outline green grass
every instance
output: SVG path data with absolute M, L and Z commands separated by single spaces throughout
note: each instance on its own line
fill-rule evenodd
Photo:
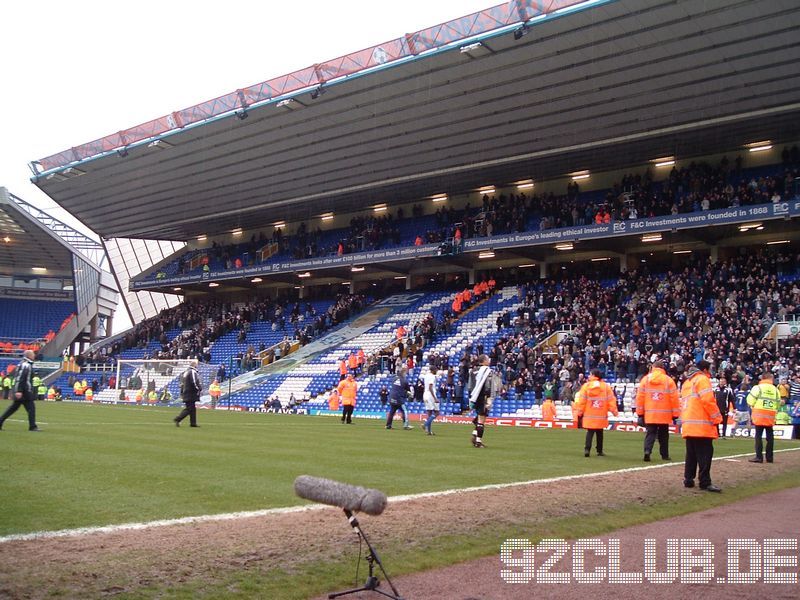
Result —
M 469 426 L 434 424 L 435 437 L 424 436 L 421 429 L 385 431 L 381 421 L 361 419 L 349 427 L 332 418 L 211 411 L 199 411 L 199 429 L 175 428 L 171 420 L 177 409 L 48 403 L 38 403 L 38 419 L 44 432 L 36 435 L 26 431 L 24 411 L 16 413 L 0 433 L 0 496 L 4 500 L 0 518 L 0 535 L 289 506 L 304 502 L 294 496 L 292 482 L 298 474 L 313 474 L 380 489 L 390 495 L 415 493 L 642 466 L 642 435 L 606 432 L 606 457 L 585 459 L 582 452 L 583 432 L 489 427 L 485 439 L 490 448 L 479 452 L 469 445 Z M 716 456 L 749 452 L 753 443 L 745 439 L 717 443 Z M 670 451 L 675 460 L 683 459 L 683 444 L 673 437 Z

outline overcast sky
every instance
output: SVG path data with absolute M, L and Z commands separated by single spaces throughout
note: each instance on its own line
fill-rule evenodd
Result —
M 76 222 L 30 182 L 29 162 L 241 88 L 499 4 L 498 0 L 405 0 L 399 3 L 360 0 L 276 2 L 216 2 L 176 0 L 117 2 L 93 0 L 23 2 L 19 0 L 0 1 L 0 66 L 0 186 L 75 226 Z

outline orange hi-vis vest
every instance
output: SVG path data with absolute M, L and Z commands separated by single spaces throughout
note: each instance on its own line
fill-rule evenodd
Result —
M 685 438 L 708 438 L 715 439 L 719 436 L 716 425 L 722 423 L 722 417 L 715 400 L 709 378 L 703 372 L 697 371 L 686 380 L 681 387 L 680 396 L 682 409 L 681 414 L 681 435 Z
M 76 381 L 73 386 L 73 390 L 74 394 L 80 396 L 84 394 L 84 390 L 80 381 Z
M 329 410 L 333 411 L 338 410 L 339 406 L 339 395 L 337 390 L 333 390 L 330 395 L 328 400 L 329 406 Z
M 351 370 L 355 370 L 358 366 L 357 357 L 355 353 L 351 353 L 348 360 L 348 365 Z
M 746 399 L 748 404 L 751 408 L 751 418 L 753 425 L 770 427 L 774 426 L 777 413 L 782 403 L 778 389 L 773 384 L 766 380 L 761 380 L 758 384 L 751 389 Z
M 556 409 L 555 405 L 552 400 L 546 400 L 542 405 L 542 419 L 546 421 L 551 421 L 551 422 L 556 420 Z
M 584 428 L 596 430 L 605 429 L 608 425 L 608 412 L 616 416 L 618 414 L 616 398 L 610 385 L 591 375 L 588 382 L 583 385 L 579 391 L 580 402 L 578 412 L 583 418 L 582 423 Z
M 94 393 L 91 387 L 90 387 L 86 389 L 85 394 L 85 401 L 90 402 L 94 401 L 93 400 Z
M 672 378 L 661 368 L 654 368 L 650 373 L 641 379 L 636 398 L 636 411 L 638 416 L 644 416 L 645 424 L 670 424 L 672 419 L 680 416 L 680 400 L 677 386 Z
M 342 405 L 351 406 L 355 406 L 356 402 L 357 384 L 355 380 L 345 379 L 340 382 L 337 389 L 340 397 Z
M 346 375 L 347 371 L 347 364 L 345 360 L 344 359 L 340 361 L 339 362 L 339 371 L 341 375 Z

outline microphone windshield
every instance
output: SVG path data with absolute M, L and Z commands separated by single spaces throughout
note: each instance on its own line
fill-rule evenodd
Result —
M 297 496 L 320 503 L 334 506 L 354 512 L 362 512 L 375 516 L 379 515 L 385 510 L 388 501 L 386 495 L 377 490 L 360 487 L 328 479 L 305 475 L 297 476 L 294 485 L 294 489 Z

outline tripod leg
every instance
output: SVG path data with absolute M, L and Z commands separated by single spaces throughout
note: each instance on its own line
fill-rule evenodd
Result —
M 368 579 L 363 587 L 335 593 L 328 594 L 328 600 L 364 591 L 372 591 L 392 599 L 393 600 L 403 600 L 398 591 L 394 586 L 387 574 L 377 553 L 361 529 L 357 520 L 349 509 L 343 509 L 351 526 L 359 537 L 363 540 L 369 551 L 367 558 L 369 569 Z M 374 574 L 374 564 L 376 563 L 383 574 L 393 593 L 393 594 L 377 589 L 380 584 L 380 582 Z

